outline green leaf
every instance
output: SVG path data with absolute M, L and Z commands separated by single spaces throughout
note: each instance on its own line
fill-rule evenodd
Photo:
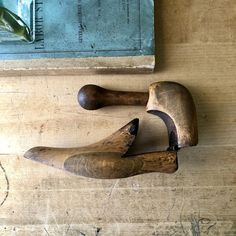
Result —
M 9 32 L 13 33 L 18 36 L 23 40 L 28 42 L 32 42 L 33 40 L 30 29 L 20 17 L 6 8 L 4 7 L 0 7 L 0 28 Z

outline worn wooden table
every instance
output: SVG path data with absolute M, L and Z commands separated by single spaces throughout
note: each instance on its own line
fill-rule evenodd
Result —
M 0 235 L 46 235 L 83 235 L 90 236 L 123 235 L 127 236 L 180 235 L 198 236 L 203 235 L 236 235 L 236 81 L 236 30 L 235 26 L 236 12 L 235 0 L 197 0 L 159 0 L 157 12 L 157 72 L 150 75 L 112 75 L 36 77 L 0 77 Z M 151 115 L 145 113 L 143 108 L 131 107 L 108 108 L 92 112 L 85 111 L 78 106 L 76 99 L 78 89 L 85 84 L 93 83 L 113 89 L 146 91 L 150 83 L 163 80 L 172 80 L 184 84 L 192 93 L 197 106 L 199 127 L 199 143 L 198 147 L 182 150 L 179 154 L 180 169 L 173 175 L 153 173 L 120 180 L 96 180 L 73 176 L 55 169 L 32 162 L 23 158 L 23 153 L 33 146 L 42 145 L 64 147 L 80 146 L 92 143 L 110 134 L 135 117 L 139 117 L 141 121 L 139 137 L 131 152 L 140 152 L 161 149 L 166 145 L 167 139 L 165 127 L 162 121 Z

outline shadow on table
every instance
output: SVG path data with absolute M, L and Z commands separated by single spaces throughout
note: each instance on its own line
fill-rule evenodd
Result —
M 154 10 L 155 8 L 155 51 L 156 63 L 155 72 L 164 70 L 165 68 L 165 55 L 164 36 L 164 26 L 163 28 L 164 23 L 163 10 L 164 0 L 156 0 Z

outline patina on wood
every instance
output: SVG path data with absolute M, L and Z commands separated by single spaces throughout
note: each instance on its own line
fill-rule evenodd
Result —
M 8 176 L 10 189 L 8 197 L 0 209 L 1 226 L 0 235 L 8 236 L 31 235 L 37 236 L 58 235 L 119 236 L 174 235 L 197 236 L 236 235 L 236 122 L 235 78 L 236 70 L 236 36 L 234 0 L 228 0 L 222 4 L 222 0 L 208 1 L 191 1 L 157 0 L 157 44 L 158 72 L 151 75 L 80 75 L 76 66 L 70 71 L 77 76 L 67 76 L 60 70 L 54 72 L 62 76 L 48 76 L 34 77 L 30 71 L 29 76 L 7 77 L 2 73 L 1 81 L 0 106 L 1 113 L 0 122 L 0 144 L 1 154 L 0 161 L 6 172 L 0 169 L 1 203 L 5 197 L 8 190 L 6 176 Z M 140 128 L 141 133 L 137 137 L 130 153 L 151 152 L 156 149 L 160 150 L 166 146 L 167 138 L 165 127 L 162 121 L 144 112 L 142 107 L 116 107 L 89 112 L 79 107 L 74 99 L 78 89 L 84 85 L 90 83 L 119 90 L 146 91 L 147 85 L 160 80 L 173 80 L 183 84 L 189 88 L 196 104 L 198 115 L 199 145 L 193 148 L 186 148 L 178 152 L 179 170 L 173 174 L 152 173 L 119 180 L 101 180 L 76 177 L 54 168 L 22 158 L 23 153 L 31 147 L 48 145 L 57 147 L 78 146 L 94 143 L 110 134 L 134 117 L 139 117 L 142 121 Z M 114 66 L 114 62 L 107 58 L 106 62 Z M 1 66 L 7 68 L 5 62 Z M 69 61 L 62 59 L 64 63 Z M 17 62 L 14 66 L 20 66 Z M 44 64 L 48 68 L 48 63 Z
M 26 152 L 24 156 L 29 159 L 57 168 L 68 171 L 74 174 L 92 178 L 111 179 L 129 177 L 135 175 L 152 172 L 157 172 L 172 173 L 176 171 L 178 167 L 177 162 L 177 153 L 173 151 L 156 152 L 143 154 L 132 156 L 124 156 L 133 142 L 137 134 L 139 122 L 138 119 L 135 119 L 110 136 L 94 144 L 85 147 L 64 149 L 60 148 L 38 147 L 33 148 Z
M 109 90 L 96 85 L 90 84 L 83 86 L 80 90 L 78 94 L 78 99 L 79 103 L 84 109 L 89 110 L 96 110 L 106 106 L 123 105 L 139 105 L 143 106 L 147 104 L 149 96 L 149 94 L 144 92 L 131 92 L 119 91 Z
M 95 85 L 86 85 L 79 90 L 78 97 L 79 104 L 85 109 L 90 110 L 95 110 L 106 106 L 123 105 L 147 105 L 147 112 L 159 116 L 165 123 L 168 129 L 169 141 L 169 150 L 177 150 L 184 147 L 193 146 L 197 145 L 198 139 L 197 118 L 195 105 L 189 90 L 179 83 L 168 81 L 152 83 L 149 88 L 149 93 L 139 92 L 128 92 L 108 90 Z

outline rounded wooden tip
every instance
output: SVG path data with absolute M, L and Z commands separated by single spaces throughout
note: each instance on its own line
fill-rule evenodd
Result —
M 87 110 L 96 110 L 103 107 L 104 105 L 104 96 L 106 91 L 107 90 L 96 85 L 92 85 L 90 84 L 82 87 L 78 93 L 78 101 L 81 107 L 82 107 Z
M 167 81 L 160 81 L 152 84 L 149 88 L 149 100 L 147 106 L 147 112 L 158 116 L 164 121 L 166 125 L 168 130 L 170 150 L 177 150 L 181 148 L 186 147 L 197 145 L 198 141 L 197 116 L 195 105 L 191 94 L 187 88 L 180 84 L 175 82 Z

